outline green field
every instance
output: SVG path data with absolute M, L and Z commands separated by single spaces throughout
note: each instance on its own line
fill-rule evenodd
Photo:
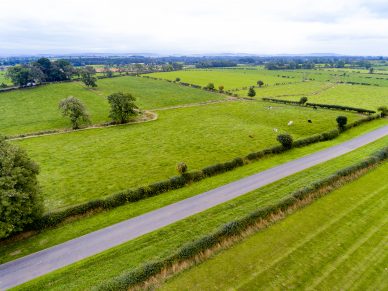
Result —
M 176 85 L 165 82 L 136 77 L 116 77 L 118 78 L 103 79 L 98 81 L 98 87 L 94 89 L 87 89 L 81 83 L 77 82 L 54 84 L 47 85 L 36 88 L 25 89 L 8 92 L 0 93 L 0 120 L 1 134 L 10 135 L 53 129 L 70 127 L 69 121 L 62 117 L 58 109 L 58 104 L 61 99 L 71 96 L 78 98 L 84 102 L 90 115 L 92 123 L 100 123 L 109 120 L 109 106 L 106 98 L 110 93 L 121 91 L 132 93 L 137 99 L 136 104 L 143 109 L 148 109 L 178 105 L 190 103 L 201 102 L 209 100 L 217 100 L 225 97 L 217 94 Z
M 8 85 L 12 85 L 12 84 L 11 80 L 5 77 L 5 71 L 0 71 L 0 84 L 4 83 L 4 84 Z
M 225 223 L 243 217 L 255 209 L 275 203 L 297 189 L 327 176 L 344 167 L 361 160 L 383 146 L 388 142 L 388 136 L 343 156 L 301 172 L 254 191 L 243 196 L 210 209 L 201 213 L 180 221 L 154 232 L 145 235 L 102 253 L 29 282 L 20 286 L 18 290 L 40 290 L 50 288 L 50 290 L 83 290 L 91 288 L 106 280 L 123 272 L 137 267 L 143 263 L 168 256 L 172 252 L 189 241 L 196 239 L 213 231 Z M 180 191 L 186 191 L 187 187 L 173 192 L 162 194 L 168 196 Z M 233 180 L 237 178 L 233 171 L 226 174 Z M 204 186 L 210 179 L 194 184 Z M 221 175 L 211 179 L 215 179 L 225 176 Z M 260 165 L 260 163 L 253 163 L 252 165 Z M 244 167 L 235 171 L 243 170 Z M 158 199 L 162 196 L 152 198 Z
M 221 69 L 203 70 L 197 69 L 199 70 L 190 70 L 171 72 L 155 73 L 149 74 L 149 76 L 171 80 L 175 80 L 178 76 L 183 82 L 205 86 L 212 81 L 217 89 L 219 85 L 223 85 L 226 90 L 255 85 L 258 80 L 262 80 L 266 84 L 272 85 L 276 83 L 293 82 L 301 82 L 301 75 L 296 74 L 293 72 L 288 72 L 270 71 L 262 69 Z M 289 78 L 282 78 L 279 74 L 291 77 Z
M 292 84 L 281 85 L 264 87 L 260 88 L 255 88 L 256 94 L 255 98 L 268 97 L 278 97 L 297 96 L 294 98 L 299 98 L 303 96 L 319 93 L 330 88 L 335 85 L 332 83 L 321 82 L 315 81 L 307 81 L 305 82 L 300 82 Z M 236 92 L 239 96 L 243 97 L 247 97 L 248 89 L 244 90 L 240 90 Z
M 388 106 L 388 87 L 363 86 L 361 85 L 336 85 L 331 88 L 320 93 L 320 94 L 308 96 L 309 102 L 331 104 L 365 108 L 375 110 L 380 106 Z M 296 97 L 282 97 L 282 99 L 299 100 L 300 96 Z
M 340 113 L 333 111 L 315 111 L 309 108 L 298 108 L 290 106 L 273 106 L 273 110 L 268 110 L 268 102 L 230 102 L 210 105 L 159 111 L 159 120 L 147 123 L 111 128 L 99 129 L 26 139 L 14 142 L 26 149 L 28 153 L 41 167 L 39 178 L 45 198 L 47 209 L 51 210 L 64 207 L 111 194 L 120 190 L 147 184 L 165 179 L 176 174 L 175 165 L 181 161 L 186 162 L 190 169 L 199 169 L 218 162 L 223 162 L 277 144 L 274 128 L 278 128 L 279 132 L 288 132 L 296 139 L 325 131 L 336 127 L 335 117 Z M 347 113 L 350 122 L 359 118 L 356 114 Z M 294 126 L 286 126 L 289 120 L 294 120 Z M 308 118 L 312 120 L 312 124 L 307 123 Z
M 382 120 L 376 120 L 362 125 L 346 132 L 334 140 L 314 144 L 301 148 L 296 148 L 278 155 L 268 156 L 256 162 L 223 174 L 218 175 L 190 185 L 181 189 L 161 194 L 135 203 L 131 203 L 113 210 L 86 217 L 60 225 L 54 228 L 43 231 L 27 239 L 1 246 L 0 251 L 0 263 L 14 259 L 43 249 L 90 232 L 147 212 L 178 201 L 204 192 L 241 178 L 278 165 L 337 144 L 349 139 L 388 124 Z
M 388 228 L 388 185 L 382 177 L 388 172 L 388 162 L 361 178 L 337 190 L 304 209 L 265 230 L 260 232 L 205 262 L 179 275 L 163 286 L 163 290 L 271 290 L 289 289 L 308 290 L 386 290 L 388 286 L 388 279 L 386 275 L 386 266 L 388 254 L 385 250 L 388 242 L 387 232 Z

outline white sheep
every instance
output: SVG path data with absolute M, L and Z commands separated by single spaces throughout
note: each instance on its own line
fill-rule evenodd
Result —
M 287 125 L 290 126 L 293 124 L 293 121 L 289 121 Z
M 278 132 L 278 129 L 277 128 L 273 128 L 274 133 L 275 132 Z

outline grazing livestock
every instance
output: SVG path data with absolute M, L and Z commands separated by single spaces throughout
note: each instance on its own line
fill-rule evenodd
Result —
M 312 123 L 312 120 L 308 120 L 308 123 Z
M 278 132 L 278 129 L 277 128 L 273 128 L 274 133 L 275 132 Z
M 293 121 L 289 121 L 287 125 L 290 126 L 293 124 Z

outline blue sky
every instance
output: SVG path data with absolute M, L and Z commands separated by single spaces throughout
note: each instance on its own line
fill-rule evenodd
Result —
M 0 55 L 71 53 L 132 53 L 141 52 L 167 54 L 236 53 L 264 54 L 333 53 L 353 55 L 388 55 L 388 0 L 274 0 L 270 1 L 262 0 L 194 0 L 190 1 L 166 0 L 161 1 L 95 0 L 68 0 L 64 1 L 52 0 L 14 0 L 2 2 L 0 14 Z

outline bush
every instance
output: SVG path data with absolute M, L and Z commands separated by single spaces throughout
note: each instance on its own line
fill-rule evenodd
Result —
M 257 81 L 257 85 L 260 87 L 261 87 L 265 84 L 264 83 L 262 80 L 258 80 L 260 81 Z
M 250 87 L 248 91 L 248 94 L 246 94 L 250 97 L 254 97 L 256 94 L 256 93 L 253 87 Z
M 299 101 L 300 104 L 305 104 L 308 100 L 308 98 L 306 97 L 301 97 Z
M 177 164 L 176 169 L 179 174 L 182 175 L 187 172 L 188 167 L 187 166 L 184 162 L 181 162 Z
M 176 82 L 180 82 L 181 80 L 178 76 L 175 80 Z
M 0 239 L 7 237 L 12 234 L 24 230 L 26 226 L 42 216 L 43 210 L 43 205 L 38 183 L 37 176 L 39 172 L 38 166 L 27 156 L 26 152 L 14 145 L 7 142 L 2 138 L 0 138 Z
M 380 106 L 378 109 L 378 111 L 382 112 L 381 113 L 381 117 L 383 117 L 388 116 L 388 107 L 386 106 Z
M 221 84 L 218 88 L 220 92 L 223 92 L 224 90 L 224 86 L 222 85 Z
M 214 83 L 208 83 L 208 84 L 205 88 L 205 89 L 210 90 L 214 90 L 215 88 L 215 87 Z
M 345 127 L 347 123 L 347 117 L 345 116 L 338 116 L 336 119 L 336 121 L 338 125 L 339 129 L 343 130 Z
M 293 139 L 291 135 L 287 134 L 279 134 L 277 137 L 277 141 L 282 144 L 283 147 L 287 149 L 290 149 L 292 147 L 293 143 Z

